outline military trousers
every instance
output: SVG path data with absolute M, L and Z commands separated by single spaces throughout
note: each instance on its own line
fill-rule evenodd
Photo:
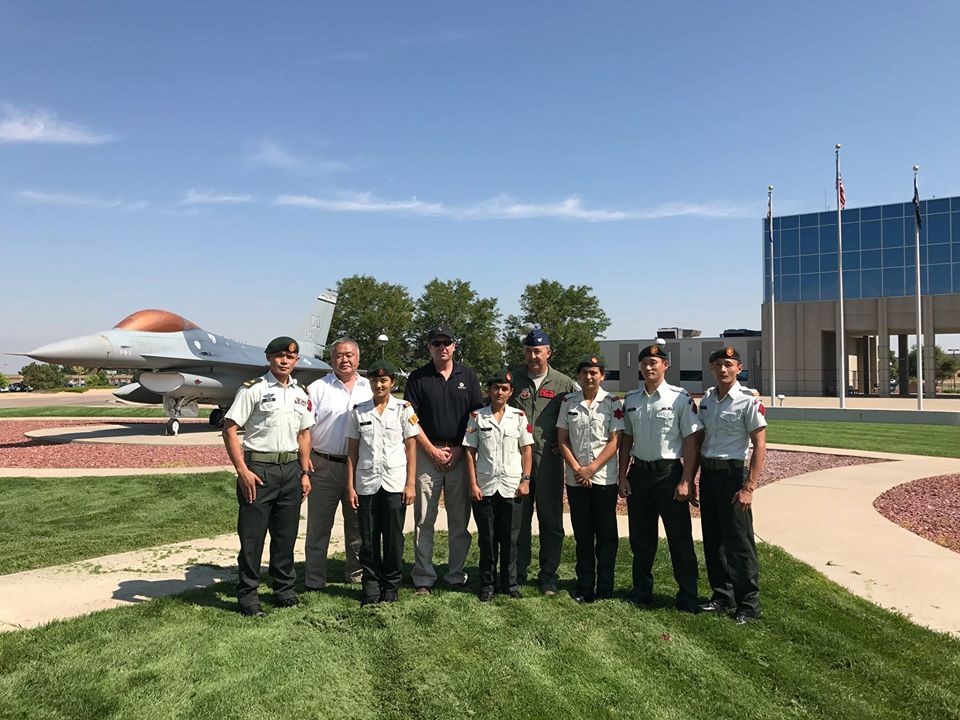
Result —
M 478 532 L 480 590 L 507 592 L 519 589 L 517 577 L 517 542 L 522 514 L 522 498 L 512 497 L 507 499 L 498 492 L 490 496 L 485 496 L 479 501 L 473 501 L 473 513 Z
M 674 576 L 678 586 L 676 602 L 679 607 L 691 608 L 698 603 L 697 583 L 698 569 L 692 536 L 692 526 L 688 501 L 679 502 L 674 499 L 674 491 L 682 476 L 682 463 L 678 460 L 666 460 L 647 462 L 634 459 L 627 476 L 630 487 L 630 494 L 627 499 L 630 542 L 633 558 L 633 593 L 638 600 L 646 602 L 652 598 L 654 582 L 652 570 L 659 542 L 659 520 L 662 519 L 667 538 Z
M 238 583 L 237 598 L 242 609 L 259 606 L 258 590 L 262 557 L 267 531 L 271 537 L 270 550 L 269 573 L 273 581 L 273 589 L 278 599 L 295 597 L 294 547 L 298 532 L 301 500 L 300 466 L 297 460 L 282 464 L 247 462 L 248 467 L 264 484 L 256 487 L 256 498 L 252 504 L 244 499 L 238 482 L 237 487 L 238 511 L 237 530 L 240 542 L 240 551 L 238 557 Z
M 530 493 L 523 498 L 521 526 L 518 542 L 518 576 L 521 583 L 526 581 L 532 555 L 532 516 L 535 508 L 538 520 L 540 545 L 538 583 L 541 589 L 557 590 L 559 580 L 558 573 L 564 537 L 563 516 L 563 499 L 564 491 L 563 468 L 561 456 L 546 448 L 538 459 L 535 455 L 531 477 Z
M 362 593 L 365 599 L 379 599 L 383 591 L 399 589 L 401 583 L 404 542 L 403 531 L 406 511 L 401 492 L 389 492 L 382 488 L 370 495 L 359 495 L 358 521 L 361 541 L 359 556 L 362 573 Z
M 756 617 L 761 613 L 759 590 L 759 570 L 752 519 L 752 509 L 738 510 L 733 503 L 733 497 L 743 485 L 749 470 L 740 463 L 732 463 L 730 467 L 718 471 L 701 468 L 700 487 L 701 521 L 706 567 L 712 591 L 712 599 L 724 602 L 736 608 L 737 612 Z
M 613 593 L 616 558 L 619 542 L 616 512 L 617 498 L 617 484 L 603 485 L 594 484 L 588 487 L 567 485 L 566 489 L 576 546 L 576 562 L 577 590 L 586 595 L 608 596 Z
M 447 516 L 449 560 L 445 581 L 453 585 L 459 585 L 467 581 L 465 566 L 472 540 L 468 527 L 471 513 L 471 506 L 465 460 L 461 459 L 452 469 L 440 471 L 418 445 L 417 452 L 417 485 L 414 508 L 415 520 L 414 542 L 415 548 L 415 565 L 411 576 L 415 587 L 432 587 L 438 578 L 433 562 L 435 528 L 442 491 Z
M 305 587 L 312 589 L 323 589 L 327 583 L 327 562 L 331 535 L 338 507 L 342 512 L 345 544 L 345 582 L 360 582 L 361 572 L 359 559 L 360 537 L 356 510 L 351 506 L 347 498 L 346 462 L 340 462 L 323 457 L 313 450 L 310 457 L 315 471 L 310 475 L 312 488 L 307 500 L 307 525 L 305 547 Z

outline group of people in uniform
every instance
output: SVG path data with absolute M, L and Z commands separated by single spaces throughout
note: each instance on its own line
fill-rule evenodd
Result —
M 358 343 L 345 337 L 331 344 L 331 373 L 303 388 L 292 376 L 300 351 L 295 339 L 283 336 L 266 345 L 267 374 L 243 384 L 225 418 L 224 441 L 237 473 L 239 556 L 238 604 L 243 615 L 263 616 L 258 590 L 265 533 L 271 536 L 269 570 L 278 607 L 298 605 L 293 558 L 301 502 L 308 502 L 304 589 L 322 592 L 327 584 L 327 554 L 338 507 L 342 511 L 346 549 L 344 581 L 359 583 L 361 605 L 397 601 L 401 583 L 406 509 L 414 506 L 414 595 L 429 596 L 439 579 L 434 562 L 435 531 L 442 497 L 447 529 L 448 560 L 443 581 L 452 588 L 468 587 L 466 561 L 473 539 L 467 525 L 473 514 L 480 556 L 476 589 L 480 601 L 491 601 L 498 592 L 518 599 L 532 569 L 532 522 L 535 510 L 540 537 L 536 581 L 542 595 L 556 595 L 563 539 L 563 499 L 567 497 L 576 545 L 576 578 L 572 596 L 580 604 L 613 597 L 618 543 L 617 500 L 626 497 L 630 546 L 633 556 L 631 601 L 642 607 L 653 603 L 653 565 L 658 545 L 658 524 L 663 521 L 677 587 L 675 608 L 682 612 L 731 612 L 739 625 L 760 618 L 758 566 L 752 522 L 752 493 L 757 487 L 765 459 L 764 407 L 754 392 L 738 384 L 742 360 L 734 347 L 717 349 L 708 358 L 716 383 L 698 403 L 683 389 L 664 382 L 669 361 L 661 344 L 646 345 L 638 355 L 642 385 L 622 398 L 603 390 L 604 361 L 594 354 L 579 361 L 576 381 L 550 366 L 551 342 L 545 331 L 536 327 L 523 339 L 524 369 L 493 373 L 483 388 L 473 369 L 455 360 L 456 334 L 443 323 L 428 331 L 429 362 L 409 375 L 401 401 L 393 396 L 398 369 L 386 361 L 375 362 L 360 376 Z M 699 502 L 710 598 L 701 602 L 689 507 Z

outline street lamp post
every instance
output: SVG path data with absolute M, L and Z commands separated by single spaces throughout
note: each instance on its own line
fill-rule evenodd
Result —
M 385 355 L 385 348 L 389 340 L 388 336 L 382 332 L 378 337 L 376 341 L 380 344 L 381 350 L 381 360 L 383 360 Z

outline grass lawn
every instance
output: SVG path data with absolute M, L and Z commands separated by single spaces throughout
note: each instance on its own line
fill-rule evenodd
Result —
M 482 606 L 471 593 L 442 592 L 416 599 L 406 587 L 398 604 L 359 609 L 357 589 L 332 584 L 326 593 L 305 595 L 299 608 L 279 610 L 267 605 L 268 618 L 249 620 L 236 614 L 232 583 L 54 624 L 38 629 L 0 635 L 0 718 L 259 718 L 405 719 L 410 718 L 620 718 L 681 719 L 876 718 L 937 720 L 960 717 L 960 641 L 925 630 L 852 595 L 775 547 L 761 546 L 765 620 L 740 628 L 726 617 L 682 615 L 671 609 L 671 597 L 659 596 L 656 610 L 639 610 L 618 599 L 578 607 L 566 593 L 546 599 L 527 586 L 524 600 L 498 599 Z M 655 568 L 657 587 L 666 594 L 673 590 L 667 553 L 662 549 Z M 621 586 L 630 575 L 629 548 L 622 542 L 617 574 Z M 561 575 L 572 577 L 573 545 L 568 538 Z M 331 577 L 342 575 L 342 561 L 332 560 Z
M 226 472 L 198 475 L 181 474 L 83 478 L 0 478 L 0 575 L 9 573 L 229 532 L 236 522 L 235 476 Z
M 62 417 L 126 417 L 167 418 L 166 414 L 162 408 L 151 406 L 136 407 L 126 406 L 117 407 L 55 406 L 43 406 L 39 407 L 7 408 L 0 408 L 0 418 Z M 199 417 L 210 417 L 210 408 L 200 408 Z
M 948 457 L 960 457 L 960 426 L 839 422 L 800 421 L 790 420 L 772 420 L 765 435 L 768 442 L 829 447 Z

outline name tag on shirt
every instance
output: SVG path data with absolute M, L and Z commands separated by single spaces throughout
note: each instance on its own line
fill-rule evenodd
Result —
M 541 389 L 539 392 L 539 397 L 546 398 L 553 398 L 557 395 L 554 391 L 547 389 Z

